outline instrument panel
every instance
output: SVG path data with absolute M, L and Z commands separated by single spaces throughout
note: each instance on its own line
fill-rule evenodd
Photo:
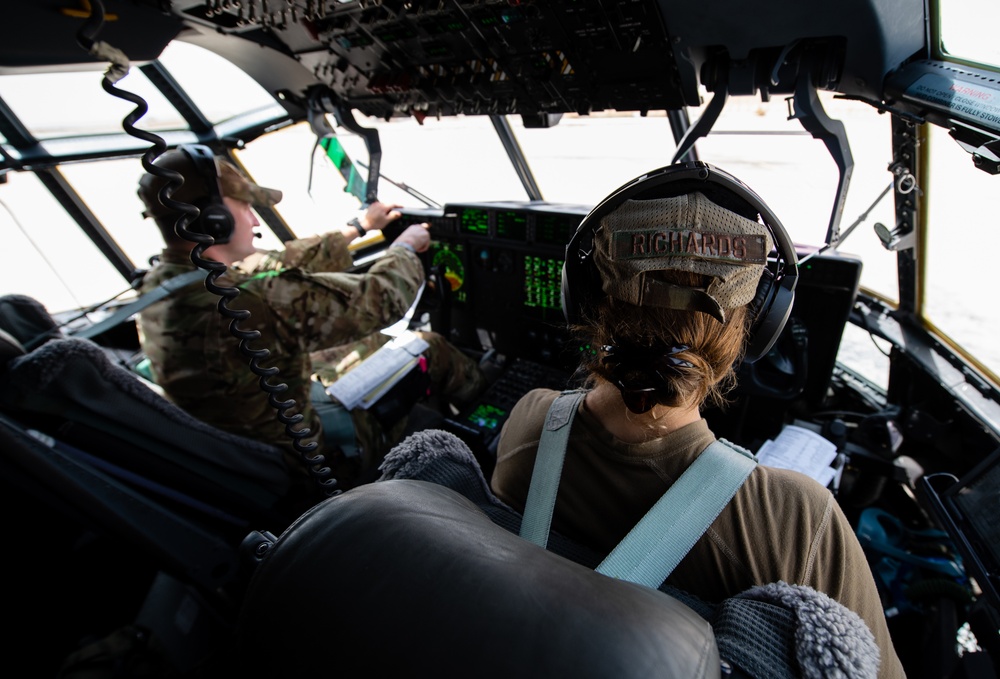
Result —
M 436 282 L 424 295 L 423 308 L 431 314 L 431 327 L 461 346 L 493 348 L 500 353 L 573 371 L 579 357 L 573 356 L 561 306 L 561 280 L 565 246 L 589 210 L 589 206 L 535 202 L 472 202 L 449 204 L 438 210 L 405 210 L 399 226 L 422 222 L 431 223 L 432 246 L 422 256 L 425 269 Z M 743 394 L 789 400 L 800 398 L 810 401 L 822 400 L 835 366 L 840 340 L 858 291 L 862 261 L 834 252 L 811 257 L 800 269 L 795 303 L 787 326 L 770 354 L 753 365 L 741 365 L 739 388 Z
M 565 322 L 561 307 L 561 276 L 566 244 L 590 208 L 586 206 L 533 202 L 452 203 L 439 210 L 404 210 L 400 224 L 427 222 L 431 225 L 432 244 L 423 256 L 425 268 L 434 281 L 433 288 L 424 293 L 424 305 L 431 314 L 433 328 L 457 342 L 477 347 L 483 343 L 483 331 L 489 346 L 499 352 L 551 364 L 558 363 L 566 341 Z

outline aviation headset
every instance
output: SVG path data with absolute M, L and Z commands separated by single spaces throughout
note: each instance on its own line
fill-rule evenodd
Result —
M 188 226 L 190 230 L 210 236 L 219 244 L 229 243 L 236 225 L 234 217 L 223 201 L 220 172 L 215 159 L 215 155 L 209 147 L 198 144 L 178 145 L 178 147 L 191 162 L 208 191 L 207 196 L 197 199 L 192 203 L 201 210 L 198 218 Z
M 645 200 L 671 197 L 698 191 L 717 204 L 757 222 L 759 215 L 772 237 L 776 252 L 770 266 L 765 266 L 754 298 L 748 307 L 753 316 L 743 362 L 752 363 L 768 353 L 787 322 L 793 303 L 798 270 L 794 245 L 778 219 L 758 195 L 741 181 L 722 170 L 700 160 L 660 168 L 630 181 L 615 191 L 594 208 L 582 221 L 567 245 L 565 261 L 562 273 L 561 298 L 564 313 L 569 324 L 579 323 L 587 310 L 607 295 L 602 291 L 601 277 L 593 262 L 594 236 L 603 218 L 628 200 Z

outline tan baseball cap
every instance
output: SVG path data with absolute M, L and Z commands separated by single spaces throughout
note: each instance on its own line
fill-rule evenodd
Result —
M 725 323 L 725 310 L 740 307 L 752 301 L 772 247 L 770 232 L 762 223 L 744 217 L 718 205 L 699 192 L 648 200 L 629 200 L 602 218 L 600 227 L 595 234 L 594 262 L 601 274 L 603 291 L 611 297 L 639 306 L 648 306 L 705 312 Z M 708 283 L 703 289 L 668 283 L 660 274 L 667 271 L 687 271 L 705 276 Z
M 270 207 L 282 200 L 282 192 L 278 190 L 262 187 L 253 183 L 232 164 L 215 156 L 215 165 L 219 174 L 218 181 L 223 195 L 238 200 L 257 206 Z M 179 149 L 165 151 L 154 161 L 155 165 L 176 171 L 184 177 L 184 184 L 171 194 L 172 199 L 181 202 L 192 203 L 211 194 L 210 179 L 199 173 L 195 165 L 188 155 Z M 158 194 L 168 180 L 146 172 L 139 181 L 138 194 L 146 206 L 145 217 L 170 217 L 176 213 L 160 203 Z

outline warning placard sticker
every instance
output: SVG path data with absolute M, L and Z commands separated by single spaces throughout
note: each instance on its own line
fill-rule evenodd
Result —
M 1000 92 L 958 81 L 935 74 L 925 74 L 912 83 L 906 90 L 905 94 L 919 101 L 928 101 L 945 106 L 954 111 L 989 124 L 1000 125 Z

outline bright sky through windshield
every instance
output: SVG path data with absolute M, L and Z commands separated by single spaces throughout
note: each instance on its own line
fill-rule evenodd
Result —
M 980 62 L 985 64 L 1000 65 L 1000 43 L 997 39 L 997 28 L 1000 24 L 1000 3 L 996 0 L 941 0 L 941 37 L 942 47 L 947 54 L 961 58 Z

